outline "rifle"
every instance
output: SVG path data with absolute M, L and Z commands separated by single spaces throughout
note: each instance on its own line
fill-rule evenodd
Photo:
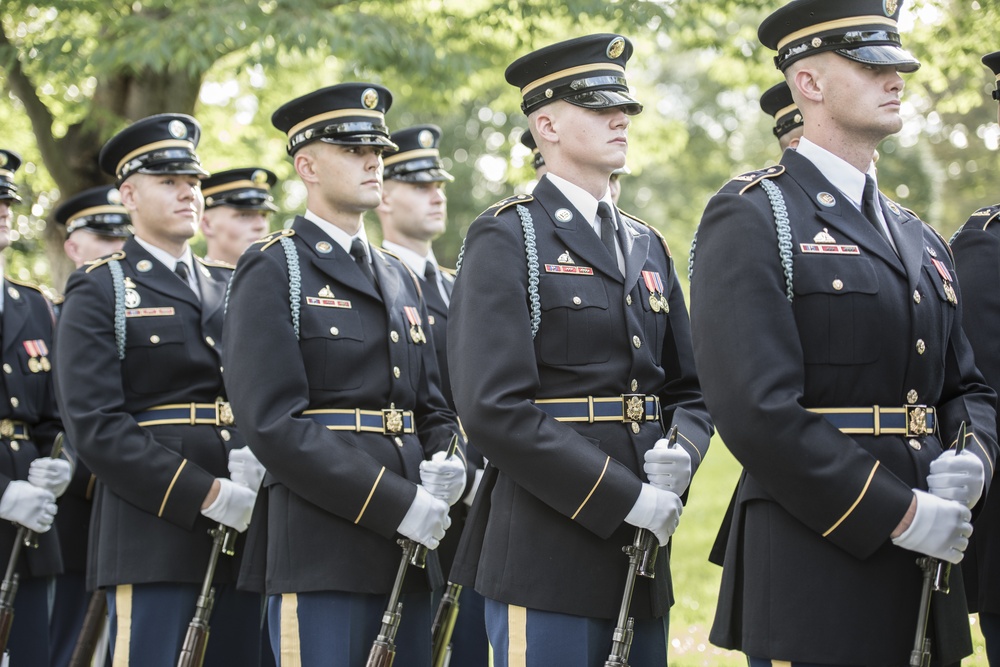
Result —
M 68 667 L 90 667 L 101 635 L 107 619 L 107 599 L 105 589 L 98 588 L 92 594 L 85 615 L 82 627 L 69 662 Z
M 0 656 L 5 654 L 14 617 L 14 603 L 19 583 L 19 574 L 15 571 L 22 547 L 37 548 L 36 534 L 24 526 L 18 525 L 18 528 L 4 577 L 0 585 Z M 50 458 L 58 458 L 62 452 L 64 436 L 63 432 L 59 432 L 53 442 Z
M 451 640 L 460 608 L 459 599 L 463 586 L 449 581 L 438 607 L 431 627 L 432 639 L 432 667 L 446 667 L 450 663 L 451 651 Z
M 420 568 L 426 567 L 427 547 L 409 539 L 401 539 L 396 541 L 402 548 L 403 554 L 386 610 L 383 614 L 380 631 L 371 648 L 366 667 L 391 667 L 395 654 L 395 639 L 401 619 L 402 604 L 399 600 L 408 563 Z M 457 434 L 452 437 L 446 453 L 446 458 L 453 456 L 457 451 L 459 444 L 459 438 Z
M 200 593 L 197 598 L 194 616 L 189 624 L 182 648 L 177 661 L 177 667 L 201 667 L 203 663 L 210 631 L 209 622 L 214 602 L 214 589 L 212 585 L 219 557 L 223 553 L 231 557 L 235 552 L 236 531 L 220 523 L 219 526 L 210 530 L 209 534 L 214 537 L 208 565 Z
M 650 530 L 638 528 L 634 537 L 633 544 L 623 547 L 623 551 L 629 558 L 629 565 L 623 597 L 619 612 L 618 621 L 613 634 L 611 651 L 604 667 L 628 667 L 628 659 L 633 637 L 633 619 L 628 615 L 637 575 L 652 579 L 655 578 L 655 563 L 658 553 L 658 541 Z M 677 445 L 677 426 L 673 425 L 666 436 L 670 449 Z
M 929 667 L 931 656 L 931 640 L 927 636 L 931 599 L 933 592 L 949 593 L 950 589 L 949 583 L 951 564 L 928 556 L 924 556 L 917 559 L 917 564 L 922 570 L 922 581 L 921 598 L 919 607 L 914 645 L 910 655 L 909 667 Z M 959 428 L 956 445 L 956 456 L 960 455 L 964 450 L 966 438 L 966 424 L 963 420 Z

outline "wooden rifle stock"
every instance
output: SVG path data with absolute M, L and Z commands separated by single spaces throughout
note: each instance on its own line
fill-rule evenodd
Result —
M 222 524 L 208 532 L 214 537 L 208 566 L 201 590 L 196 602 L 195 612 L 187 631 L 177 663 L 177 667 L 202 667 L 208 642 L 210 629 L 209 624 L 214 602 L 214 589 L 212 585 L 220 554 L 225 554 L 230 556 L 234 555 L 235 530 Z
M 432 667 L 447 667 L 450 655 L 451 640 L 460 608 L 459 599 L 463 587 L 458 584 L 448 582 L 444 593 L 437 609 L 431 628 L 432 638 Z
M 85 615 L 82 627 L 67 667 L 90 667 L 107 617 L 107 595 L 105 589 L 97 589 L 92 594 Z

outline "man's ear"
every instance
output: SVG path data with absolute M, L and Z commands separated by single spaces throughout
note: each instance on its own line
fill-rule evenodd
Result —
M 550 104 L 533 113 L 532 132 L 533 136 L 536 140 L 536 144 L 540 145 L 544 142 L 549 143 L 558 143 L 558 115 L 554 110 L 555 104 Z
M 128 210 L 130 214 L 134 213 L 137 209 L 138 192 L 134 181 L 125 181 L 118 188 L 121 198 L 122 205 Z
M 296 153 L 293 161 L 296 172 L 303 181 L 307 183 L 314 183 L 318 182 L 318 177 L 315 156 L 309 145 L 301 149 Z

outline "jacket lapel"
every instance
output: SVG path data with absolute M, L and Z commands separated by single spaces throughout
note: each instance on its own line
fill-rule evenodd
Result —
M 357 291 L 368 295 L 375 299 L 381 300 L 381 296 L 364 275 L 351 256 L 316 225 L 299 215 L 293 224 L 292 228 L 308 249 L 308 253 L 302 253 L 301 259 L 310 261 L 317 269 L 337 282 Z
M 131 269 L 127 273 L 138 285 L 166 295 L 172 298 L 190 303 L 200 309 L 200 303 L 195 293 L 187 286 L 177 276 L 131 237 L 126 243 L 124 247 L 126 254 L 125 261 Z
M 910 215 L 904 210 L 879 192 L 880 202 L 886 221 L 894 240 L 907 275 L 909 286 L 911 292 L 915 289 L 920 278 L 924 248 L 923 225 L 919 219 Z
M 198 278 L 201 297 L 201 319 L 203 327 L 207 326 L 210 320 L 217 315 L 224 305 L 224 299 L 228 282 L 214 277 L 201 258 L 195 257 L 196 272 L 200 274 Z
M 625 267 L 624 288 L 627 295 L 635 285 L 642 271 L 648 256 L 650 241 L 650 236 L 648 232 L 639 228 L 624 217 L 619 210 L 619 224 L 624 233 L 618 235 L 622 245 Z

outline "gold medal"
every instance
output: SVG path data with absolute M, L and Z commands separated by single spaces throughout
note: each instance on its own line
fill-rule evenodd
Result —
M 47 357 L 41 357 L 40 362 L 41 367 L 44 372 L 49 372 L 51 369 L 51 364 Z
M 411 339 L 414 343 L 419 344 L 421 343 L 422 333 L 417 325 L 413 323 L 410 327 L 409 331 Z
M 41 365 L 37 357 L 30 357 L 28 361 L 28 365 L 29 369 L 32 373 L 39 373 L 41 370 Z
M 670 312 L 668 300 L 665 296 L 661 294 L 659 298 L 662 311 L 666 314 Z
M 957 305 L 957 295 L 950 281 L 943 281 L 943 288 L 948 302 L 954 305 Z
M 658 295 L 651 293 L 649 297 L 649 303 L 652 310 L 658 314 L 661 310 L 661 304 Z

